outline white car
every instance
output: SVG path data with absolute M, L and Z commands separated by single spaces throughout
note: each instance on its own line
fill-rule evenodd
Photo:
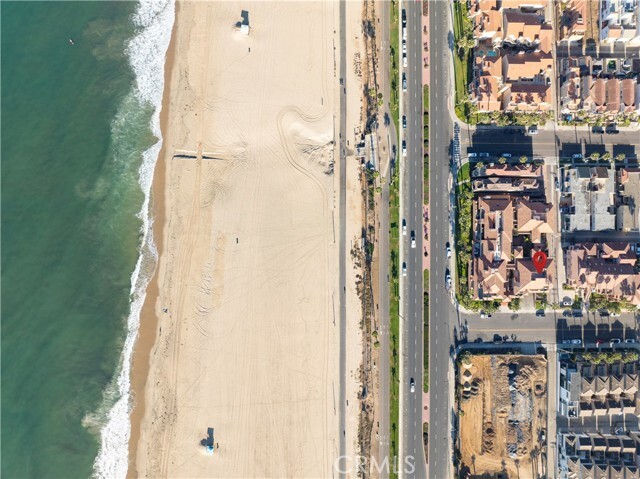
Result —
M 402 229 L 403 235 L 406 235 L 407 233 L 406 221 L 407 220 L 403 219 Z
M 403 27 L 402 32 L 403 36 L 403 40 L 405 40 L 406 42 L 407 36 L 407 28 L 405 27 Z
M 615 343 L 616 344 L 620 344 L 621 342 L 622 341 L 618 338 L 615 338 L 610 341 L 610 347 L 613 347 Z
M 403 67 L 406 68 L 408 63 L 407 61 L 407 57 L 406 54 L 403 54 Z
M 447 246 L 446 250 L 447 258 L 450 258 L 452 254 L 452 252 L 450 246 Z
M 412 393 L 415 392 L 415 382 L 413 378 L 411 378 L 410 381 L 410 390 Z
M 406 142 L 407 141 L 403 140 L 402 145 L 402 152 L 403 156 L 406 156 L 407 150 L 406 146 Z
M 625 339 L 624 343 L 625 342 L 627 344 L 635 344 L 636 342 L 636 340 L 634 339 L 628 338 L 630 339 Z
M 402 46 L 402 50 L 403 54 L 406 54 L 407 52 L 406 41 L 403 41 Z
M 402 82 L 403 92 L 406 92 L 407 88 L 407 83 L 406 76 L 403 72 L 403 77 Z
M 403 276 L 407 277 L 407 270 L 406 263 L 403 262 L 402 271 Z
M 411 233 L 411 247 L 414 248 L 416 247 L 416 242 L 415 233 L 413 230 Z

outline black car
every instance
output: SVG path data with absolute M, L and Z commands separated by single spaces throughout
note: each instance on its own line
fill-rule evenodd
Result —
M 592 133 L 600 134 L 604 133 L 604 129 L 600 126 L 595 126 L 593 127 L 592 128 Z

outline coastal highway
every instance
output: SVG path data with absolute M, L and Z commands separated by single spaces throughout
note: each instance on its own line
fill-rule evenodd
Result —
M 430 124 L 429 135 L 430 157 L 430 276 L 429 291 L 430 295 L 429 310 L 429 387 L 430 395 L 428 456 L 429 457 L 429 479 L 451 479 L 452 438 L 450 422 L 453 412 L 453 405 L 450 401 L 449 371 L 451 366 L 450 349 L 453 343 L 452 328 L 455 313 L 445 283 L 446 270 L 453 268 L 446 256 L 446 244 L 449 240 L 450 229 L 449 222 L 450 200 L 450 147 L 453 129 L 449 108 L 449 99 L 451 94 L 451 63 L 449 39 L 452 34 L 450 28 L 450 4 L 444 1 L 435 1 L 429 3 L 430 59 Z
M 422 88 L 422 2 L 405 1 L 400 3 L 400 50 L 398 56 L 400 68 L 401 114 L 406 116 L 407 126 L 402 130 L 402 117 L 400 121 L 401 136 L 406 142 L 406 157 L 400 152 L 400 222 L 406 221 L 407 229 L 406 235 L 400 234 L 400 359 L 401 363 L 400 386 L 399 470 L 401 478 L 427 478 L 423 443 L 422 418 L 423 348 L 423 218 L 423 113 Z M 407 46 L 407 68 L 402 68 L 402 9 L 406 10 Z M 402 92 L 402 73 L 406 74 L 406 91 Z M 409 384 L 412 377 L 415 382 L 415 391 L 411 393 Z M 404 467 L 404 460 L 410 461 L 415 467 Z M 412 247 L 411 236 L 415 236 L 415 246 Z M 406 276 L 402 273 L 403 263 L 406 267 Z

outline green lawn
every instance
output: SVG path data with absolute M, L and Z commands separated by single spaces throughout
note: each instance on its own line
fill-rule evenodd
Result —
M 461 104 L 459 102 L 467 97 L 468 86 L 471 81 L 471 70 L 469 67 L 473 58 L 472 51 L 465 51 L 462 57 L 459 54 L 457 46 L 456 46 L 454 56 L 455 85 L 456 89 L 455 108 L 457 116 L 463 121 L 468 122 L 469 110 L 467 103 Z M 468 15 L 466 3 L 464 2 L 454 1 L 454 44 L 456 45 L 461 36 L 465 30 L 464 19 Z
M 399 55 L 399 29 L 398 6 L 396 0 L 392 0 L 391 5 L 391 18 L 390 41 L 390 62 L 391 70 L 390 74 L 391 90 L 390 106 L 392 119 L 396 127 L 396 131 L 400 132 L 399 127 L 399 86 L 398 82 L 399 76 L 399 65 L 398 61 Z
M 399 392 L 399 286 L 399 242 L 400 238 L 399 215 L 398 177 L 396 173 L 390 188 L 390 285 L 390 349 L 391 357 L 390 366 L 391 370 L 390 391 L 390 457 L 397 457 L 398 451 Z M 396 477 L 396 473 L 391 473 L 390 477 Z

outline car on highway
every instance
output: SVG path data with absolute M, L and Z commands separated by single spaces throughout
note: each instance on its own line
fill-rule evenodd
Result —
M 611 339 L 610 343 L 610 347 L 612 347 L 616 344 L 620 344 L 621 342 L 622 341 L 618 338 L 613 338 L 615 339 Z
M 402 118 L 402 124 L 404 129 L 406 129 L 407 125 L 407 122 L 406 115 L 403 115 Z
M 406 262 L 403 262 L 402 268 L 402 272 L 403 276 L 407 277 L 407 269 Z
M 512 156 L 512 154 L 510 153 L 502 153 L 501 157 L 506 158 L 511 158 Z
M 403 73 L 402 78 L 402 82 L 403 92 L 406 92 L 407 88 L 407 82 L 406 75 L 407 74 Z
M 479 155 L 480 158 L 488 158 L 490 156 L 488 152 L 481 152 Z
M 402 143 L 402 152 L 403 156 L 406 156 L 407 150 L 406 144 L 406 140 L 403 140 Z
M 411 233 L 411 247 L 414 248 L 416 247 L 416 240 L 415 233 L 413 230 Z
M 410 390 L 411 392 L 415 392 L 415 382 L 413 378 L 411 378 L 410 381 Z
M 406 235 L 407 231 L 406 219 L 403 219 L 402 224 L 402 229 L 403 235 Z

